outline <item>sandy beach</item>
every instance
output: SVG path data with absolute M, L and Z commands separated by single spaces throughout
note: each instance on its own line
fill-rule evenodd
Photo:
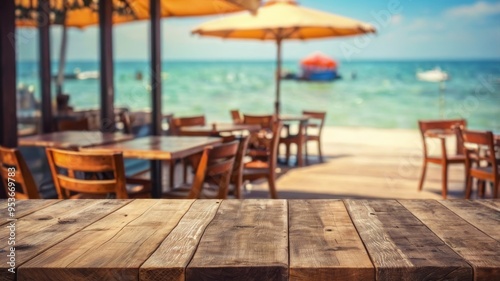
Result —
M 277 181 L 277 185 L 280 198 L 377 198 L 412 199 L 441 199 L 441 171 L 439 165 L 429 165 L 426 180 L 422 192 L 417 190 L 422 164 L 422 141 L 418 130 L 333 127 L 325 127 L 323 133 L 323 143 L 324 163 L 318 163 L 316 144 L 312 142 L 309 146 L 309 165 L 301 168 L 288 168 L 281 165 L 281 172 Z M 448 198 L 463 198 L 465 184 L 464 167 L 459 165 L 449 167 Z M 253 184 L 251 192 L 246 194 L 245 198 L 268 198 L 267 182 Z M 431 153 L 440 153 L 439 148 L 430 143 Z M 447 147 L 454 147 L 452 143 Z

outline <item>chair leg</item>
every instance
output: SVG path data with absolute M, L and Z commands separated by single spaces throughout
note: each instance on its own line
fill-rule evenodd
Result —
M 478 194 L 477 197 L 480 198 L 484 198 L 485 194 L 485 190 L 486 182 L 483 180 L 478 180 L 478 188 L 477 186 L 478 192 L 477 190 Z
M 319 159 L 322 164 L 323 160 L 323 157 L 321 148 L 322 146 L 321 147 L 321 142 L 318 138 L 318 145 Z
M 170 188 L 174 188 L 174 179 L 176 163 L 175 159 L 174 159 L 169 162 L 169 182 Z
M 421 191 L 422 190 L 426 175 L 427 165 L 427 161 L 424 160 L 421 176 L 419 184 L 418 191 Z
M 285 145 L 285 161 L 286 165 L 288 165 L 290 156 L 290 145 L 291 144 L 287 143 Z
M 498 198 L 498 195 L 500 187 L 500 180 L 498 179 L 494 182 L 493 187 L 493 198 L 496 199 Z
M 447 192 L 448 174 L 448 165 L 445 163 L 444 162 L 442 169 L 442 195 L 443 199 L 446 199 L 447 197 Z
M 234 194 L 236 199 L 242 199 L 242 175 L 238 175 L 235 182 L 234 190 Z
M 466 199 L 470 199 L 472 188 L 473 179 L 472 177 L 468 175 L 466 181 L 465 200 Z
M 277 191 L 276 189 L 275 176 L 271 174 L 271 175 L 268 176 L 268 182 L 270 193 L 272 199 L 278 199 Z
M 187 183 L 188 166 L 188 165 L 184 159 L 183 158 L 182 164 L 183 162 L 183 184 Z
M 308 157 L 309 159 L 308 155 L 307 142 L 308 144 L 307 140 L 305 141 L 304 142 L 304 147 L 305 161 L 306 165 L 310 165 L 309 164 Z

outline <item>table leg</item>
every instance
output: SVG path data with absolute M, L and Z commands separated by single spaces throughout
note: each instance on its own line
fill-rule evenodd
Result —
M 152 185 L 151 194 L 152 198 L 161 198 L 162 194 L 162 170 L 161 161 L 156 160 L 152 160 L 154 161 L 151 161 L 151 179 Z

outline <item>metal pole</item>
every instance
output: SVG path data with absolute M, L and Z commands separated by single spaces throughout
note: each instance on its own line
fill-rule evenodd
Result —
M 39 40 L 39 56 L 40 60 L 39 65 L 39 75 L 41 87 L 41 102 L 42 132 L 47 133 L 52 132 L 53 128 L 52 102 L 51 85 L 51 66 L 50 43 L 50 11 L 49 0 L 39 0 L 38 5 L 38 10 L 39 16 L 38 20 Z
M 162 101 L 161 97 L 162 93 L 161 74 L 161 20 L 160 16 L 161 6 L 161 1 L 155 0 L 150 0 L 151 39 L 151 99 L 152 113 L 151 134 L 159 136 L 162 132 L 161 126 L 162 116 Z M 151 196 L 154 198 L 160 198 L 162 193 L 162 184 L 161 161 L 151 161 L 151 178 L 153 187 Z
M 277 117 L 279 117 L 280 111 L 280 93 L 281 73 L 281 45 L 282 41 L 281 39 L 277 39 L 277 47 L 276 76 L 276 92 L 275 109 L 275 113 Z
M 114 82 L 113 55 L 112 32 L 112 23 L 113 1 L 107 0 L 101 0 L 99 2 L 100 52 L 100 75 L 101 97 L 101 130 L 104 132 L 113 132 L 115 129 L 114 114 Z
M 60 51 L 59 59 L 58 74 L 56 84 L 56 91 L 57 95 L 61 95 L 64 94 L 63 89 L 64 77 L 65 63 L 66 59 L 67 41 L 67 26 L 64 24 L 62 28 L 62 35 Z M 66 18 L 66 15 L 64 15 L 64 18 Z
M 16 42 L 15 25 L 15 9 L 14 0 L 4 0 L 0 2 L 0 145 L 7 147 L 16 147 L 18 143 L 17 128 L 17 115 L 16 92 L 16 54 L 15 46 Z

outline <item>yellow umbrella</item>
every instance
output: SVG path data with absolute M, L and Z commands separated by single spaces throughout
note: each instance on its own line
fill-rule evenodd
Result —
M 161 3 L 161 17 L 182 17 L 197 16 L 226 13 L 238 11 L 245 9 L 255 12 L 260 4 L 260 0 L 159 0 Z M 56 24 L 65 25 L 71 27 L 83 28 L 90 25 L 94 25 L 99 23 L 98 9 L 98 0 L 49 0 L 51 11 L 51 23 Z M 121 23 L 136 20 L 143 20 L 149 18 L 149 4 L 150 0 L 102 0 L 105 1 L 113 1 L 114 10 L 113 17 L 113 23 Z M 37 14 L 38 0 L 15 0 L 16 12 L 16 26 L 37 26 Z M 66 15 L 66 19 L 64 21 L 64 15 Z
M 282 41 L 290 39 L 303 40 L 318 38 L 335 37 L 356 35 L 370 33 L 375 33 L 375 29 L 372 25 L 349 18 L 298 6 L 294 0 L 271 0 L 266 3 L 264 7 L 260 8 L 257 15 L 253 16 L 247 13 L 240 14 L 208 22 L 195 28 L 192 32 L 199 35 L 219 37 L 233 39 L 248 39 L 271 40 L 277 42 L 277 60 L 276 93 L 275 112 L 279 115 L 280 99 L 281 45 Z

